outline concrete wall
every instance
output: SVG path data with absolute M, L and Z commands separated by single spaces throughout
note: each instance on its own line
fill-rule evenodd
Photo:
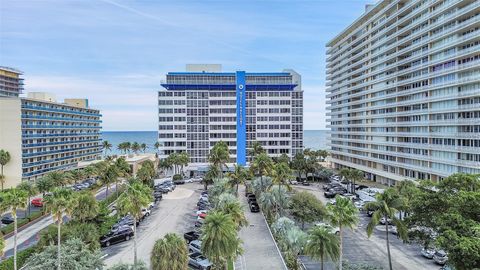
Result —
M 18 185 L 21 181 L 22 177 L 22 145 L 21 122 L 21 100 L 18 98 L 0 98 L 0 148 L 9 152 L 11 157 L 10 161 L 4 168 L 5 182 L 4 187 L 10 187 Z

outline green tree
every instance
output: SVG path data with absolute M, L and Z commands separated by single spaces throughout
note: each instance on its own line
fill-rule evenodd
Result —
M 405 217 L 408 215 L 411 209 L 411 206 L 412 202 L 417 195 L 418 193 L 418 189 L 416 185 L 413 181 L 406 180 L 399 182 L 401 183 L 396 186 L 397 191 L 400 196 L 402 200 L 402 203 L 398 210 L 400 210 L 400 219 L 402 219 L 402 211 Z
M 138 142 L 134 142 L 130 145 L 132 146 L 130 147 L 132 151 L 133 151 L 135 155 L 137 155 L 141 148 L 139 143 Z
M 137 261 L 137 264 L 119 263 L 107 269 L 110 270 L 149 270 L 149 269 L 143 261 Z
M 68 180 L 64 172 L 60 171 L 53 171 L 49 173 L 45 176 L 45 177 L 49 178 L 52 183 L 54 187 L 64 187 L 68 182 Z
M 284 253 L 287 260 L 287 265 L 291 269 L 299 269 L 298 261 L 298 257 L 304 248 L 307 241 L 307 237 L 306 233 L 301 230 L 296 226 L 286 231 L 286 233 L 280 240 L 280 245 Z
M 249 149 L 249 153 L 252 158 L 254 158 L 262 153 L 265 153 L 265 151 L 261 144 L 257 141 L 254 141 L 252 145 L 251 149 Z
M 31 213 L 31 206 L 30 201 L 31 197 L 36 195 L 38 192 L 36 186 L 29 181 L 23 181 L 16 187 L 19 188 L 19 189 L 24 191 L 27 193 L 27 197 L 26 204 L 28 207 L 28 215 L 32 214 Z M 27 216 L 27 212 L 25 212 L 25 219 Z
M 227 174 L 228 179 L 229 177 L 229 182 L 232 187 L 236 187 L 236 194 L 238 194 L 239 183 L 240 184 L 245 183 L 248 177 L 248 172 L 243 166 L 239 165 L 235 165 L 234 170 L 234 171 Z
M 220 176 L 223 176 L 223 168 L 226 167 L 226 163 L 230 160 L 229 153 L 229 151 L 227 143 L 223 141 L 218 141 L 213 147 L 210 151 L 209 157 L 209 161 L 210 163 L 218 168 L 220 172 Z
M 444 179 L 437 184 L 426 181 L 421 182 L 419 188 L 418 193 L 412 201 L 411 206 L 411 214 L 407 217 L 407 222 L 410 228 L 428 228 L 438 234 L 436 242 L 437 247 L 443 249 L 448 253 L 449 263 L 459 270 L 474 269 L 480 265 L 480 179 L 479 175 L 460 174 L 454 174 Z
M 144 162 L 143 162 L 140 169 L 138 170 L 137 175 L 137 179 L 141 181 L 143 183 L 148 186 L 153 186 L 153 180 L 156 174 L 155 168 L 153 162 L 149 160 L 148 160 Z
M 305 157 L 303 153 L 300 152 L 295 155 L 290 164 L 291 164 L 291 168 L 297 172 L 298 174 L 298 179 L 301 180 L 302 178 L 302 174 L 304 171 L 306 167 L 306 161 Z
M 358 224 L 359 220 L 358 213 L 358 209 L 354 205 L 352 201 L 348 198 L 342 197 L 337 195 L 336 198 L 336 202 L 333 206 L 332 204 L 327 206 L 327 212 L 328 218 L 332 224 L 339 227 L 340 235 L 340 248 L 339 265 L 339 269 L 342 270 L 343 248 L 343 230 L 346 228 L 354 228 Z
M 38 190 L 38 191 L 42 193 L 42 194 L 44 198 L 46 193 L 51 191 L 54 187 L 53 183 L 50 178 L 46 177 L 43 177 L 38 180 L 35 183 Z
M 294 193 L 294 195 L 290 197 L 290 212 L 294 219 L 301 223 L 302 230 L 306 222 L 308 223 L 316 221 L 321 219 L 326 214 L 326 210 L 324 206 L 321 201 L 317 199 L 314 195 L 305 191 Z
M 323 163 L 325 161 L 329 154 L 327 150 L 318 150 L 317 153 Z
M 273 162 L 271 158 L 264 152 L 263 152 L 259 154 L 254 158 L 250 168 L 251 168 L 253 175 L 260 177 L 262 179 L 264 175 L 265 176 L 270 175 L 270 173 L 273 168 Z
M 178 163 L 180 167 L 180 171 L 183 176 L 184 173 L 184 169 L 183 171 L 184 166 L 188 166 L 188 165 L 190 161 L 190 157 L 187 152 L 180 152 L 178 156 Z
M 362 171 L 355 169 L 351 169 L 349 174 L 350 180 L 354 181 L 353 182 L 353 186 L 352 184 L 351 189 L 352 194 L 356 194 L 355 187 L 356 182 L 364 179 L 364 175 L 363 171 Z
M 398 210 L 402 205 L 402 201 L 396 190 L 393 188 L 388 188 L 382 193 L 376 194 L 376 201 L 367 203 L 365 207 L 377 209 L 373 214 L 371 219 L 366 229 L 369 237 L 371 236 L 375 227 L 379 222 L 381 218 L 385 218 L 386 238 L 387 250 L 389 265 L 390 270 L 393 270 L 392 266 L 390 249 L 389 236 L 389 225 L 387 221 L 389 218 L 397 228 L 398 233 L 403 240 L 407 241 L 407 231 L 405 226 L 401 220 L 396 217 Z
M 10 212 L 14 220 L 14 270 L 17 270 L 17 237 L 18 233 L 17 228 L 18 223 L 17 220 L 17 211 L 26 208 L 27 204 L 28 193 L 22 189 L 16 188 L 12 188 L 1 194 L 1 200 L 0 209 L 4 212 Z
M 84 178 L 85 180 L 85 174 L 83 170 L 84 169 L 76 169 L 69 172 L 71 180 L 73 180 L 74 183 L 77 184 L 77 182 L 82 181 Z
M 245 216 L 244 207 L 236 197 L 228 193 L 222 193 L 219 197 L 216 209 L 226 214 L 230 215 L 230 216 L 239 229 L 248 225 L 248 221 Z
M 207 190 L 209 185 L 214 183 L 214 180 L 219 178 L 221 173 L 218 167 L 213 165 L 209 165 L 208 169 L 204 177 L 203 178 L 204 189 Z
M 259 178 L 257 178 L 252 181 L 252 190 L 254 191 L 255 195 L 259 197 L 260 195 L 272 186 L 272 179 L 269 177 L 264 177 L 266 178 L 261 177 Z
M 141 151 L 144 153 L 146 152 L 147 146 L 145 143 L 141 143 L 140 146 Z
M 106 195 L 108 198 L 108 194 L 109 188 L 112 183 L 116 183 L 118 182 L 118 178 L 120 173 L 117 167 L 118 166 L 106 164 L 106 167 L 102 168 L 100 172 L 99 173 L 100 180 L 102 184 L 106 186 Z
M 234 261 L 239 254 L 240 256 L 243 252 L 241 245 L 242 243 L 238 236 L 237 228 L 235 223 L 229 215 L 218 211 L 212 211 L 206 218 L 203 226 L 201 239 L 202 243 L 201 249 L 203 254 L 219 269 L 226 268 L 227 261 Z
M 33 270 L 55 269 L 56 268 L 64 270 L 80 270 L 103 269 L 103 261 L 101 257 L 102 255 L 99 250 L 93 251 L 88 249 L 86 245 L 80 239 L 68 239 L 60 249 L 60 254 L 55 246 L 48 246 L 42 251 L 38 253 L 34 253 L 25 263 L 26 269 Z M 57 264 L 59 263 L 56 259 L 57 255 L 63 258 L 60 265 Z
M 151 266 L 152 270 L 162 270 L 166 269 L 171 270 L 188 270 L 188 249 L 184 239 L 173 233 L 168 233 L 162 238 L 156 241 L 150 256 Z
M 93 220 L 97 216 L 99 212 L 99 208 L 98 203 L 95 197 L 92 193 L 88 192 L 80 192 L 75 198 L 74 202 L 75 206 L 72 211 L 72 218 L 80 222 L 85 222 Z
M 158 150 L 161 145 L 157 140 L 154 144 L 155 151 L 158 152 Z
M 320 260 L 321 264 L 321 270 L 325 269 L 324 268 L 324 263 L 325 259 L 330 259 L 334 261 L 338 260 L 340 255 L 340 242 L 338 236 L 332 233 L 328 228 L 321 226 L 314 226 L 309 232 L 308 237 L 308 241 L 305 248 L 305 254 L 309 256 L 315 260 Z
M 304 150 L 304 155 L 306 159 L 305 163 L 305 171 L 307 175 L 307 180 L 308 178 L 308 174 L 312 174 L 312 177 L 316 171 L 320 168 L 319 160 L 318 159 L 319 157 L 316 151 L 311 150 L 311 149 L 308 148 Z
M 105 157 L 107 156 L 107 152 L 110 151 L 111 151 L 112 145 L 109 141 L 105 140 L 102 143 L 102 147 L 104 151 L 104 155 Z
M 147 207 L 149 203 L 153 200 L 152 195 L 152 189 L 138 181 L 135 180 L 128 184 L 125 190 L 119 197 L 117 201 L 117 208 L 120 214 L 125 215 L 130 214 L 137 222 L 141 217 L 143 208 Z M 137 260 L 137 241 L 136 222 L 134 222 L 134 264 L 136 264 Z
M 72 211 L 75 206 L 73 190 L 61 188 L 57 188 L 52 192 L 51 196 L 45 197 L 44 201 L 47 211 L 51 212 L 53 218 L 57 225 L 58 240 L 57 241 L 57 266 L 58 270 L 61 270 L 61 225 L 63 222 L 63 216 L 71 216 Z
M 283 185 L 287 190 L 291 190 L 289 183 L 292 178 L 292 172 L 290 168 L 287 163 L 278 163 L 276 164 L 275 164 L 271 173 L 273 184 L 277 184 L 279 189 Z M 284 215 L 284 207 L 280 208 L 278 213 L 281 215 Z M 281 201 L 280 201 L 280 205 L 284 205 L 285 204 Z M 279 199 L 282 200 L 282 197 L 279 197 Z
M 11 160 L 11 156 L 9 152 L 2 149 L 0 149 L 0 180 L 2 192 L 4 189 L 5 178 L 4 171 L 4 166 Z

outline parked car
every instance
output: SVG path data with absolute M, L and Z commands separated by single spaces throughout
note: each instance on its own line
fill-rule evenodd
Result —
M 13 223 L 14 221 L 13 217 L 11 216 L 6 216 L 8 215 L 4 216 L 3 216 L 1 220 L 1 222 L 4 224 L 8 224 L 6 225 Z
M 173 182 L 175 183 L 173 184 L 177 185 L 181 185 L 185 184 L 185 180 L 177 180 Z
M 448 256 L 446 252 L 442 250 L 438 250 L 434 253 L 433 258 L 433 259 L 437 264 L 441 265 L 445 265 L 448 260 Z
M 190 252 L 201 252 L 201 243 L 203 243 L 199 240 L 194 240 L 190 242 L 188 246 Z
M 256 200 L 256 196 L 253 194 L 251 194 L 247 196 L 247 201 L 250 202 L 252 200 Z
M 347 192 L 346 191 L 346 190 L 342 188 L 333 188 L 331 189 L 330 189 L 326 192 L 324 194 L 325 197 L 328 198 L 334 198 L 337 194 L 341 195 Z
M 390 225 L 392 224 L 392 220 L 389 218 L 382 217 L 379 222 L 381 223 L 379 224 L 386 225 L 388 223 Z
M 194 252 L 189 255 L 189 259 L 188 264 L 191 268 L 198 270 L 210 270 L 212 266 L 212 263 L 205 257 L 199 252 Z
M 199 210 L 210 210 L 211 207 L 210 204 L 202 204 L 198 205 L 197 203 L 198 209 Z
M 422 256 L 428 259 L 433 259 L 434 253 L 435 255 L 435 250 L 433 249 L 428 249 L 422 248 L 421 253 Z
M 306 186 L 310 186 L 310 183 L 306 181 L 305 181 L 301 183 L 303 184 L 301 185 Z
M 203 226 L 204 220 L 205 219 L 197 219 L 195 222 L 194 227 L 197 228 L 201 228 Z
M 143 219 L 149 216 L 150 216 L 151 212 L 151 210 L 147 208 L 143 208 L 142 211 L 142 215 L 141 219 Z
M 193 179 L 192 178 L 184 180 L 186 184 L 187 183 L 193 183 Z
M 200 233 L 196 231 L 190 231 L 184 234 L 184 238 L 187 242 L 188 243 L 189 243 L 200 238 Z
M 330 230 L 332 232 L 330 233 L 339 234 L 340 232 L 340 231 L 339 227 L 335 227 L 329 224 L 322 222 L 318 222 L 320 223 L 316 223 L 315 226 L 321 226 L 326 228 Z
M 258 212 L 260 211 L 259 206 L 256 202 L 251 202 L 249 205 L 250 211 L 253 212 Z
M 118 230 L 112 231 L 106 235 L 102 236 L 100 239 L 100 243 L 102 247 L 108 247 L 112 244 L 114 244 L 122 241 L 126 241 L 130 240 L 131 237 L 133 237 L 134 233 L 130 226 L 122 226 L 117 229 Z
M 31 201 L 31 205 L 35 206 L 36 207 L 43 207 L 43 199 L 41 198 L 35 198 Z
M 289 182 L 291 183 L 289 184 L 293 185 L 297 185 L 300 183 L 298 181 L 294 180 Z

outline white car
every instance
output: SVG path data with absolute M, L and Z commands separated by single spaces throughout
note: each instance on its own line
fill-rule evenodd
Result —
M 434 253 L 435 255 L 435 250 L 433 249 L 426 249 L 424 247 L 421 251 L 421 255 L 426 258 L 429 259 L 433 259 Z
M 143 208 L 142 211 L 142 218 L 144 218 L 150 216 L 151 212 L 151 210 L 147 208 Z
M 187 179 L 183 181 L 186 183 L 192 183 L 193 181 L 193 179 Z
M 340 231 L 339 227 L 335 227 L 329 224 L 322 222 L 318 222 L 320 223 L 316 223 L 315 226 L 320 226 L 324 227 L 328 229 L 330 229 L 331 232 L 335 234 L 339 234 L 340 232 Z
M 448 256 L 446 252 L 442 250 L 438 250 L 434 253 L 433 258 L 433 259 L 437 264 L 441 265 L 445 265 L 448 260 Z
M 290 181 L 290 184 L 293 185 L 298 185 L 299 184 L 298 181 Z

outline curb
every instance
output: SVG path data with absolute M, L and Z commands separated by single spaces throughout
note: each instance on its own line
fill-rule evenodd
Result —
M 280 256 L 285 270 L 288 270 L 288 268 L 285 262 L 282 254 L 272 233 L 268 223 L 262 211 L 262 216 L 268 229 L 270 235 Z

